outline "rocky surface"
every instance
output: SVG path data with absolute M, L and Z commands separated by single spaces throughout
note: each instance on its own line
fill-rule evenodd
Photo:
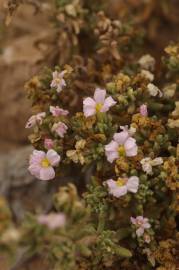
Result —
M 42 212 L 47 211 L 51 206 L 52 201 L 51 199 L 52 195 L 55 191 L 55 181 L 51 182 L 45 181 L 40 181 L 31 176 L 27 169 L 29 156 L 32 151 L 32 146 L 28 146 L 12 151 L 7 154 L 0 154 L 0 195 L 4 195 L 8 200 L 16 220 L 22 220 L 26 211 L 38 212 Z
M 27 95 L 24 89 L 24 84 L 35 74 L 39 72 L 44 65 L 50 65 L 53 48 L 53 31 L 48 19 L 48 14 L 44 11 L 37 15 L 34 15 L 34 8 L 30 6 L 22 5 L 18 10 L 17 14 L 13 18 L 11 23 L 8 27 L 1 23 L 3 16 L 4 18 L 3 5 L 4 1 L 0 0 L 0 48 L 0 79 L 1 83 L 0 88 L 0 104 L 1 110 L 0 127 L 0 142 L 1 152 L 14 148 L 23 144 L 27 143 L 27 131 L 24 127 L 27 120 L 30 115 L 30 103 L 27 98 Z

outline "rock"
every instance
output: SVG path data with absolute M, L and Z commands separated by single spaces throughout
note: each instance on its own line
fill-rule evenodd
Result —
M 17 221 L 21 221 L 24 217 L 25 213 L 29 211 L 33 213 L 44 213 L 49 211 L 52 207 L 52 198 L 54 193 L 58 190 L 59 186 L 64 185 L 68 182 L 72 182 L 75 180 L 71 177 L 61 177 L 57 179 L 53 179 L 52 181 L 42 181 L 34 178 L 28 171 L 28 163 L 29 157 L 32 152 L 33 148 L 30 146 L 25 146 L 18 149 L 9 152 L 5 154 L 0 154 L 0 194 L 6 197 Z
M 40 181 L 31 176 L 28 170 L 28 160 L 32 150 L 32 146 L 27 146 L 16 150 L 14 150 L 6 154 L 0 154 L 0 195 L 5 195 L 9 202 L 11 208 L 17 220 L 22 220 L 26 211 L 33 211 L 31 212 L 40 211 L 46 211 L 51 206 L 52 202 L 51 198 L 53 190 L 53 183 L 52 186 L 49 190 L 47 181 Z
M 16 12 L 9 27 L 2 26 L 3 32 L 0 31 L 0 79 L 1 83 L 0 90 L 0 104 L 1 110 L 0 127 L 0 140 L 4 143 L 0 143 L 1 151 L 5 151 L 10 148 L 8 144 L 18 146 L 27 143 L 27 138 L 28 132 L 24 127 L 27 120 L 31 114 L 31 107 L 24 89 L 24 85 L 32 76 L 36 74 L 42 69 L 44 65 L 51 65 L 51 58 L 53 50 L 54 31 L 50 24 L 48 15 L 44 12 L 38 13 L 35 17 L 33 6 L 23 4 Z M 3 13 L 0 9 L 0 19 Z

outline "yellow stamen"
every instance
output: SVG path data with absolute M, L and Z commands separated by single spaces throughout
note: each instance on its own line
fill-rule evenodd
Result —
M 119 156 L 125 156 L 125 150 L 124 145 L 123 147 L 122 145 L 118 147 L 118 150 Z
M 117 186 L 120 187 L 124 186 L 126 183 L 126 179 L 122 178 L 118 178 L 118 180 L 116 182 Z
M 55 81 L 56 84 L 60 84 L 61 82 L 61 78 L 56 78 Z
M 103 105 L 104 104 L 98 103 L 96 105 L 96 112 L 100 112 Z
M 50 166 L 50 163 L 48 159 L 46 158 L 44 158 L 41 163 L 42 167 L 46 168 Z

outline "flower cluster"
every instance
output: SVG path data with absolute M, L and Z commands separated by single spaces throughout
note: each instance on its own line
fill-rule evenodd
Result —
M 36 138 L 34 144 L 39 149 L 34 151 L 30 159 L 29 171 L 38 178 L 42 180 L 50 180 L 64 174 L 64 166 L 70 166 L 74 163 L 85 170 L 90 169 L 90 178 L 92 174 L 95 180 L 85 195 L 85 202 L 98 219 L 100 232 L 104 233 L 104 225 L 110 230 L 118 230 L 127 228 L 127 236 L 122 234 L 122 238 L 131 237 L 125 253 L 132 251 L 132 244 L 138 245 L 140 253 L 147 257 L 152 268 L 154 257 L 151 263 L 151 254 L 157 246 L 158 232 L 165 233 L 165 229 L 161 224 L 161 212 L 154 208 L 159 207 L 161 198 L 167 196 L 170 188 L 169 181 L 170 177 L 166 173 L 168 161 L 170 160 L 170 152 L 176 155 L 174 150 L 178 143 L 177 135 L 179 131 L 167 127 L 167 118 L 161 122 L 163 109 L 161 101 L 165 103 L 167 98 L 158 87 L 151 83 L 150 78 L 142 75 L 142 71 L 153 71 L 155 62 L 152 57 L 146 56 L 140 58 L 138 68 L 132 76 L 121 73 L 116 74 L 111 82 L 107 83 L 105 88 L 95 87 L 93 97 L 84 97 L 81 102 L 82 112 L 73 113 L 63 108 L 59 101 L 63 96 L 63 92 L 67 92 L 74 71 L 68 73 L 68 70 L 52 72 L 49 82 L 50 91 L 54 91 L 57 98 L 46 107 L 46 111 L 33 116 L 39 119 L 38 115 L 42 116 L 41 120 L 36 120 L 33 125 L 35 132 L 31 138 Z M 63 227 L 69 222 L 63 213 L 43 215 L 38 218 L 39 224 L 44 224 L 51 230 Z M 173 108 L 172 103 L 167 112 L 175 117 L 177 113 L 177 108 L 172 112 Z M 176 202 L 170 202 L 171 193 L 168 198 L 168 203 L 172 203 L 172 208 Z M 171 181 L 178 177 L 177 170 Z M 112 215 L 108 223 L 107 216 L 108 216 Z M 114 265 L 117 259 L 115 254 Z

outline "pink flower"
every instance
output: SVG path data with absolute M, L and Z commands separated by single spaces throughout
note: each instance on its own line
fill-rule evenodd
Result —
M 95 98 L 88 97 L 84 99 L 83 104 L 83 110 L 85 117 L 88 117 L 94 115 L 98 112 L 107 112 L 110 108 L 111 107 L 115 105 L 117 103 L 112 99 L 114 98 L 110 97 L 105 98 L 106 96 L 106 90 L 98 88 L 95 90 L 94 97 Z
M 52 87 L 50 88 L 56 88 L 56 90 L 58 93 L 62 91 L 63 87 L 67 86 L 66 85 L 66 83 L 64 79 L 65 78 L 63 78 L 66 72 L 67 71 L 63 71 L 61 72 L 56 71 L 52 73 L 53 77 L 53 79 L 50 86 Z
M 136 140 L 130 136 L 128 131 L 124 129 L 122 132 L 114 134 L 113 139 L 109 144 L 105 146 L 105 153 L 108 161 L 111 163 L 115 160 L 119 158 L 121 156 L 125 156 L 132 157 L 137 155 L 137 152 L 138 148 L 136 144 Z
M 65 133 L 66 133 L 68 128 L 64 123 L 60 121 L 61 122 L 55 123 L 54 124 L 52 127 L 52 131 L 54 131 L 62 138 L 63 138 Z
M 136 192 L 138 191 L 139 183 L 139 178 L 135 176 L 133 176 L 129 178 L 118 178 L 117 182 L 112 179 L 107 180 L 106 183 L 107 184 L 109 193 L 115 197 L 119 198 L 120 197 L 127 194 L 127 192 L 137 193 Z
M 143 104 L 140 106 L 140 112 L 141 116 L 146 117 L 148 116 L 148 112 L 147 105 Z
M 39 113 L 30 117 L 27 122 L 25 128 L 30 128 L 38 124 L 41 125 L 42 123 L 43 118 L 47 115 L 46 114 L 45 112 L 40 112 L 42 113 Z
M 57 154 L 57 152 L 51 149 L 46 153 L 43 151 L 34 150 L 31 156 L 30 155 L 29 167 L 28 169 L 32 175 L 41 180 L 49 180 L 54 178 L 55 176 L 55 171 L 53 167 L 59 166 L 57 165 L 59 164 L 61 157 L 60 159 L 60 155 Z
M 46 138 L 45 137 L 44 143 L 44 147 L 47 149 L 52 149 L 54 145 L 54 143 L 52 139 Z
M 137 216 L 136 218 L 132 217 L 131 218 L 131 223 L 135 225 L 137 229 L 136 228 L 136 233 L 138 237 L 141 237 L 144 233 L 145 229 L 149 229 L 151 226 L 149 222 L 149 219 L 147 218 L 142 217 L 144 216 Z
M 37 219 L 40 224 L 45 225 L 50 229 L 52 230 L 55 229 L 62 227 L 64 227 L 66 222 L 66 218 L 64 214 L 62 213 L 50 213 L 52 214 L 44 215 L 40 215 Z
M 50 112 L 51 112 L 53 116 L 57 117 L 60 116 L 64 116 L 68 115 L 69 112 L 67 110 L 63 110 L 63 109 L 57 106 L 50 106 Z

